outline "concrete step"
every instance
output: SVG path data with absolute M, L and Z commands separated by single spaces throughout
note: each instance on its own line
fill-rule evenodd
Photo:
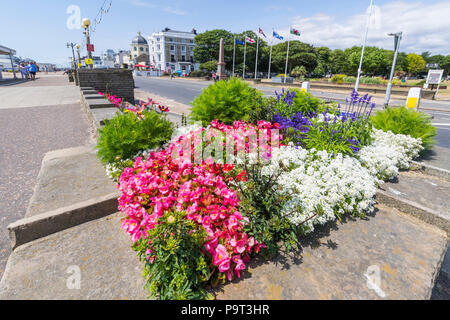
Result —
M 419 218 L 436 225 L 447 231 L 450 235 L 450 207 L 448 207 L 450 191 L 450 182 L 441 178 L 425 174 L 418 171 L 406 171 L 400 173 L 398 179 L 383 184 L 380 188 L 390 195 L 407 204 L 410 204 L 419 208 L 415 214 Z
M 319 228 L 311 235 L 302 240 L 302 252 L 291 255 L 282 254 L 270 261 L 254 260 L 249 266 L 249 270 L 243 273 L 241 279 L 214 289 L 218 299 L 380 299 L 429 299 L 437 273 L 447 247 L 446 234 L 438 228 L 391 208 L 379 205 L 374 214 L 364 219 L 347 218 L 343 223 L 331 223 Z M 143 267 L 130 247 L 132 243 L 120 226 L 121 213 L 117 213 L 108 217 L 83 224 L 18 247 L 9 258 L 5 273 L 0 283 L 0 299 L 144 299 L 146 294 L 141 273 Z M 66 284 L 73 277 L 72 270 L 79 270 L 81 276 L 80 289 L 75 290 Z
M 88 105 L 90 109 L 107 108 L 109 108 L 114 107 L 112 103 L 111 103 L 107 100 L 103 98 L 98 98 L 96 99 L 92 99 L 86 100 L 86 102 Z
M 47 153 L 44 157 L 34 190 L 34 193 L 30 201 L 25 217 L 30 217 L 95 198 L 117 192 L 115 185 L 106 174 L 105 170 L 97 156 L 93 145 L 80 147 L 58 150 Z
M 84 94 L 84 99 L 104 99 L 104 97 L 102 95 L 98 94 Z

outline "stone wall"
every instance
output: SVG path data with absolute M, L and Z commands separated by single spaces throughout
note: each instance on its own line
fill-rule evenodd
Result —
M 134 81 L 132 73 L 132 70 L 118 69 L 78 69 L 79 83 L 80 87 L 92 87 L 96 90 L 107 93 L 113 94 L 131 103 L 134 103 Z

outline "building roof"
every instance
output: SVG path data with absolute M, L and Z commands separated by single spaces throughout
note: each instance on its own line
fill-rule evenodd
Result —
M 139 44 L 148 45 L 148 43 L 146 39 L 141 35 L 141 32 L 138 32 L 138 35 L 133 39 L 132 44 Z
M 7 47 L 0 45 L 0 54 L 3 55 L 15 55 L 16 53 L 16 51 Z

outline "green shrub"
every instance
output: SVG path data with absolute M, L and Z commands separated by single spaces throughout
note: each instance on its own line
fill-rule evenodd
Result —
M 345 83 L 356 83 L 356 77 L 352 76 L 348 76 L 346 77 L 345 77 L 341 80 Z
M 315 97 L 309 93 L 301 91 L 298 89 L 294 89 L 290 88 L 289 90 L 282 92 L 284 93 L 277 94 L 278 103 L 274 106 L 273 110 L 273 114 L 279 114 L 286 117 L 291 117 L 291 116 L 300 112 L 305 115 L 314 112 L 322 112 L 327 109 L 327 105 L 321 100 Z M 291 99 L 293 93 L 295 93 L 294 97 L 295 98 Z
M 139 119 L 134 113 L 119 113 L 107 123 L 103 128 L 99 130 L 99 135 L 97 147 L 98 151 L 98 156 L 104 164 L 112 163 L 118 159 L 127 159 L 132 157 L 140 151 L 159 147 L 171 139 L 173 128 L 173 124 L 165 118 L 165 115 L 157 113 L 153 111 L 143 111 L 143 119 Z
M 347 77 L 346 75 L 342 74 L 335 74 L 337 75 L 333 75 L 331 79 L 331 82 L 338 83 L 343 83 L 343 79 Z
M 381 111 L 377 111 L 370 119 L 373 125 L 376 129 L 380 129 L 384 131 L 390 131 L 396 134 L 400 134 L 409 135 L 414 138 L 422 138 L 422 146 L 427 150 L 431 149 L 435 143 L 434 138 L 437 132 L 436 128 L 431 123 L 431 117 L 424 113 L 406 108 L 404 105 L 399 107 L 389 107 Z
M 261 92 L 253 88 L 245 82 L 237 78 L 233 77 L 228 80 L 219 81 L 209 86 L 193 101 L 191 110 L 190 119 L 194 121 L 202 121 L 203 125 L 208 125 L 211 121 L 216 119 L 226 124 L 231 124 L 237 120 L 248 121 L 250 117 L 249 113 L 262 96 Z
M 360 78 L 360 83 L 363 84 L 382 84 L 382 82 L 380 78 L 363 77 Z
M 211 299 L 212 295 L 205 290 L 204 286 L 211 276 L 209 266 L 210 262 L 207 257 L 202 253 L 204 240 L 206 236 L 205 230 L 197 228 L 194 222 L 185 218 L 186 213 L 174 211 L 171 215 L 167 214 L 159 219 L 160 223 L 156 224 L 155 227 L 147 232 L 148 238 L 139 240 L 133 247 L 142 261 L 145 263 L 144 275 L 147 280 L 146 287 L 150 289 L 152 297 L 158 297 L 162 300 L 194 300 Z M 146 251 L 151 248 L 150 256 Z M 151 244 L 149 247 L 149 239 L 151 239 Z
M 194 70 L 196 71 L 192 71 L 190 74 L 191 77 L 203 77 L 207 75 L 207 73 L 203 71 L 199 70 Z

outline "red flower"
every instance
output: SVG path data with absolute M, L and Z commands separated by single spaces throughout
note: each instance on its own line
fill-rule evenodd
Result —
M 241 181 L 245 182 L 248 181 L 247 175 L 245 171 L 243 170 L 236 178 L 237 181 Z
M 225 164 L 223 167 L 223 172 L 227 173 L 228 172 L 232 170 L 233 170 L 234 166 L 233 164 Z

